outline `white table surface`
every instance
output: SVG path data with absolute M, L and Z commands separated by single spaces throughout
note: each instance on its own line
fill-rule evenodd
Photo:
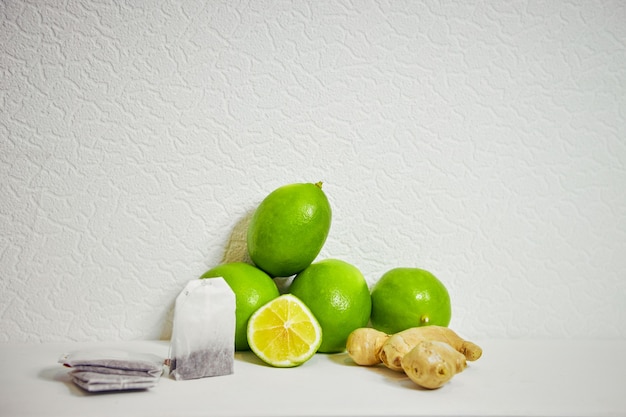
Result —
M 108 416 L 169 416 L 443 416 L 626 416 L 626 341 L 583 341 L 475 340 L 484 350 L 483 356 L 441 389 L 432 391 L 420 389 L 405 376 L 382 367 L 361 367 L 353 364 L 346 354 L 318 354 L 298 368 L 279 369 L 266 366 L 251 353 L 236 353 L 235 374 L 187 381 L 176 381 L 164 375 L 156 387 L 145 391 L 90 394 L 73 385 L 67 374 L 70 370 L 57 363 L 58 357 L 68 351 L 94 347 L 111 347 L 167 355 L 168 341 L 145 341 L 114 343 L 76 343 L 29 345 L 0 344 L 0 416 Z

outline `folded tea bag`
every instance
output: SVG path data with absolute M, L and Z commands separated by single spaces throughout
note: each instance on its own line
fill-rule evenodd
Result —
M 156 377 L 150 377 L 133 375 L 115 374 L 109 374 L 85 371 L 73 371 L 69 373 L 74 383 L 84 389 L 91 392 L 112 391 L 147 389 L 155 386 L 160 378 Z
M 59 358 L 59 362 L 73 369 L 69 374 L 75 384 L 88 391 L 97 392 L 102 391 L 146 389 L 156 385 L 163 371 L 163 358 L 147 353 L 140 353 L 121 350 L 107 349 L 86 349 L 64 354 Z
M 191 280 L 176 299 L 172 335 L 170 345 L 170 374 L 177 380 L 182 380 L 231 374 L 234 372 L 235 309 L 235 294 L 223 278 L 209 278 Z

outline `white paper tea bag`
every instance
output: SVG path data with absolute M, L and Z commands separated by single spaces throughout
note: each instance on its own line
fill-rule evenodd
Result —
M 207 279 L 197 279 L 190 281 L 176 299 L 172 335 L 170 347 L 170 374 L 177 380 L 182 380 L 231 374 L 234 372 L 235 326 L 235 294 L 223 278 L 211 278 Z

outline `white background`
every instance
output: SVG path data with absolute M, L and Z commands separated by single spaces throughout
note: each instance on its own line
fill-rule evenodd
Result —
M 626 330 L 626 6 L 622 1 L 375 2 L 361 1 L 129 1 L 125 2 L 9 0 L 0 4 L 0 342 L 88 341 L 168 338 L 174 301 L 186 282 L 221 262 L 245 259 L 245 225 L 253 209 L 270 191 L 286 183 L 322 181 L 334 212 L 330 235 L 319 259 L 334 257 L 355 264 L 371 285 L 388 269 L 400 266 L 422 267 L 434 273 L 450 290 L 453 308 L 452 327 L 471 338 L 625 338 Z

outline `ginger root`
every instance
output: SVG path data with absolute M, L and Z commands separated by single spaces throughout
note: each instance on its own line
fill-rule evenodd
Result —
M 346 343 L 347 351 L 352 360 L 359 365 L 368 366 L 375 365 L 381 362 L 379 355 L 380 350 L 389 337 L 387 334 L 372 328 L 358 328 L 349 335 Z
M 384 344 L 379 354 L 381 360 L 388 368 L 398 371 L 403 371 L 401 363 L 402 357 L 416 346 L 423 341 L 438 341 L 446 343 L 456 350 L 464 355 L 467 360 L 474 361 L 478 359 L 482 354 L 482 349 L 473 343 L 463 339 L 452 330 L 446 327 L 432 325 L 426 326 L 410 328 L 391 336 Z
M 431 389 L 435 389 L 440 387 L 450 380 L 454 375 L 463 371 L 467 365 L 465 356 L 446 343 L 437 341 L 422 341 L 401 358 L 402 368 L 410 379 L 417 384 L 425 388 Z
M 350 334 L 347 341 L 347 352 L 356 364 L 370 366 L 381 362 L 390 369 L 405 372 L 409 378 L 420 386 L 431 389 L 438 388 L 451 379 L 454 375 L 463 371 L 467 365 L 467 361 L 474 361 L 480 358 L 483 350 L 477 345 L 462 338 L 449 328 L 440 326 L 431 325 L 407 329 L 391 336 L 371 328 L 363 328 L 357 329 Z

